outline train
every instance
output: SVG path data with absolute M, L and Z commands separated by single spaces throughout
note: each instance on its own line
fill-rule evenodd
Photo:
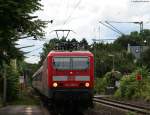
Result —
M 88 51 L 53 51 L 49 52 L 41 67 L 35 72 L 32 78 L 32 85 L 35 90 L 38 91 L 45 103 L 49 103 L 48 104 L 53 111 L 55 111 L 55 113 L 59 113 L 70 110 L 74 111 L 83 111 L 89 108 L 89 107 L 93 107 L 93 103 L 92 99 L 93 97 L 94 79 L 94 57 L 92 53 Z

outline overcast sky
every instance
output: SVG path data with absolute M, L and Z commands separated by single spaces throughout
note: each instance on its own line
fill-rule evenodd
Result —
M 150 2 L 132 2 L 132 0 L 41 0 L 41 4 L 43 5 L 43 10 L 41 11 L 36 12 L 35 15 L 38 15 L 40 19 L 45 20 L 54 20 L 53 24 L 48 24 L 47 28 L 45 30 L 46 33 L 45 40 L 40 41 L 26 40 L 22 40 L 18 42 L 23 46 L 30 45 L 37 45 L 31 48 L 25 49 L 23 50 L 26 51 L 33 51 L 26 56 L 31 58 L 26 58 L 26 61 L 31 63 L 35 63 L 39 61 L 39 57 L 40 53 L 42 50 L 42 44 L 49 40 L 50 39 L 56 37 L 55 33 L 50 33 L 52 30 L 57 29 L 70 29 L 77 33 L 72 33 L 71 32 L 68 38 L 72 38 L 74 37 L 81 41 L 82 37 L 87 39 L 89 43 L 92 43 L 92 39 L 94 38 L 99 39 L 115 39 L 120 35 L 117 33 L 112 31 L 100 24 L 99 25 L 99 21 L 119 21 L 124 22 L 139 21 L 143 21 L 144 23 L 144 28 L 150 28 Z M 113 24 L 115 23 L 111 24 L 116 27 L 118 29 L 123 33 L 128 35 L 131 31 L 135 31 L 135 30 L 139 31 L 139 25 L 135 24 Z M 62 33 L 59 33 L 60 37 L 61 37 Z

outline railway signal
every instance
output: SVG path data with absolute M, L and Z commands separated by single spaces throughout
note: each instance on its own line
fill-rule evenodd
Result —
M 136 80 L 139 81 L 143 80 L 142 79 L 142 76 L 139 72 L 136 76 Z

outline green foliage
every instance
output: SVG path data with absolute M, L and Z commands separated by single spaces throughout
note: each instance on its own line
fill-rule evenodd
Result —
M 130 75 L 123 76 L 123 77 L 120 82 L 120 86 L 118 90 L 116 91 L 115 96 L 115 97 L 119 98 L 118 97 L 126 99 L 134 99 L 138 98 L 148 100 L 146 101 L 150 100 L 150 85 L 149 87 L 150 81 L 150 75 L 148 70 L 144 67 L 143 68 L 139 68 L 137 69 Z M 137 81 L 136 78 L 136 76 L 139 72 L 142 76 L 142 80 L 141 81 Z
M 128 112 L 127 115 L 137 115 L 137 113 L 133 112 Z
M 13 101 L 13 100 L 18 98 L 19 92 L 19 75 L 17 71 L 17 69 L 16 71 L 12 65 L 9 66 L 8 65 L 6 70 L 7 70 L 6 78 L 7 76 L 7 101 Z
M 136 32 L 131 32 L 131 34 L 129 35 L 124 35 L 119 37 L 114 43 L 115 44 L 121 45 L 119 46 L 123 48 L 123 49 L 127 49 L 128 44 L 133 45 L 140 45 L 141 44 L 141 40 L 140 35 L 139 33 L 135 31 Z
M 20 94 L 19 98 L 10 102 L 11 105 L 40 105 L 40 101 L 38 97 L 37 99 L 36 95 L 35 97 L 33 93 L 36 93 L 34 92 L 29 88 L 28 89 L 22 90 L 20 93 Z
M 22 62 L 22 66 L 21 64 L 22 68 L 22 72 L 23 70 L 24 74 L 26 74 L 27 77 L 28 75 L 28 81 L 27 81 L 29 86 L 33 85 L 32 84 L 32 77 L 35 72 L 38 68 L 38 64 L 33 64 L 25 62 Z M 23 74 L 23 73 L 22 73 L 22 74 Z
M 107 85 L 107 81 L 105 77 L 103 78 L 96 78 L 95 81 L 95 89 L 96 93 L 100 94 L 104 94 L 105 92 L 106 87 Z
M 121 79 L 122 75 L 119 71 L 110 71 L 112 72 L 107 72 L 104 77 L 105 77 L 107 82 L 108 86 L 115 86 L 115 81 L 119 81 Z
M 141 63 L 145 64 L 149 69 L 150 67 L 150 58 L 149 60 L 150 54 L 150 46 L 146 51 L 142 53 Z
M 38 10 L 40 10 L 42 5 L 38 2 L 41 0 L 19 0 L 21 1 L 15 0 L 0 0 L 0 41 L 0 64 L 2 64 L 2 60 L 7 62 L 8 64 L 11 58 L 12 59 L 17 58 L 19 59 L 23 57 L 23 52 L 22 52 L 17 48 L 16 47 L 17 44 L 16 43 L 17 40 L 22 39 L 29 37 L 39 38 L 44 35 L 43 28 L 45 27 L 45 23 L 38 19 L 37 18 L 36 16 L 32 16 L 31 14 Z M 4 52 L 8 53 L 6 54 L 8 55 L 4 55 Z
M 3 90 L 3 80 L 2 73 L 2 69 L 0 72 L 0 98 L 1 98 Z
M 135 68 L 136 65 L 133 62 L 134 57 L 130 54 L 127 53 L 127 50 L 126 50 L 119 46 L 121 45 L 115 43 L 111 44 L 97 43 L 95 43 L 93 49 L 90 50 L 94 53 L 95 65 L 95 76 L 97 77 L 102 76 L 109 71 L 111 71 L 113 67 L 113 57 L 108 56 L 111 55 L 109 54 L 114 55 L 114 62 L 115 70 L 120 71 L 122 73 L 128 73 L 132 72 Z
M 108 72 L 103 76 L 105 77 L 100 78 L 96 78 L 95 83 L 95 89 L 97 93 L 102 94 L 102 93 L 105 94 L 106 92 L 106 88 L 111 86 L 114 87 L 115 87 L 115 81 L 119 81 L 121 79 L 122 75 L 120 72 L 116 71 L 111 71 L 113 72 Z
M 136 31 L 130 33 L 130 35 L 125 35 L 121 36 L 116 40 L 115 40 L 114 44 L 118 45 L 122 48 L 120 49 L 124 48 L 122 49 L 127 49 L 128 44 L 133 45 L 133 46 L 138 45 L 138 46 L 141 45 L 146 45 L 150 46 L 150 30 L 148 29 L 144 29 L 143 31 L 139 33 Z M 144 43 L 145 39 L 147 43 L 146 44 Z
M 107 44 L 101 43 L 95 43 L 93 44 L 93 48 L 90 50 L 94 53 L 95 61 L 95 77 L 102 76 L 107 72 L 112 70 L 113 61 L 112 57 L 107 56 L 110 55 L 114 55 L 114 59 L 115 70 L 117 70 L 121 72 L 122 74 L 126 73 L 130 73 L 134 71 L 135 70 L 137 65 L 134 62 L 135 57 L 131 54 L 128 54 L 127 52 L 127 48 L 128 44 L 133 45 L 146 45 L 150 46 L 150 30 L 146 29 L 147 30 L 143 30 L 142 33 L 135 32 L 131 32 L 129 35 L 125 35 L 121 36 L 114 41 L 114 43 Z M 150 68 L 150 66 L 149 59 L 150 55 L 149 49 L 142 54 L 142 58 L 140 61 L 149 68 Z M 141 65 L 139 61 L 139 59 L 137 64 Z M 148 42 L 144 43 L 145 39 Z

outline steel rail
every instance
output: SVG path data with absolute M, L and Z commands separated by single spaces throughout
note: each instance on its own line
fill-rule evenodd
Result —
M 107 98 L 103 97 L 104 98 L 96 97 L 95 98 L 104 100 L 114 102 L 121 104 L 125 104 L 130 106 L 134 106 L 135 107 L 144 109 L 149 110 L 150 110 L 150 107 L 147 107 L 133 104 L 121 101 L 119 101 Z
M 119 108 L 124 110 L 128 110 L 140 113 L 146 115 L 150 115 L 150 109 L 145 107 L 131 104 L 127 103 L 125 103 L 113 100 L 104 98 L 93 98 L 93 101 L 98 103 L 101 104 L 102 104 L 114 107 Z

